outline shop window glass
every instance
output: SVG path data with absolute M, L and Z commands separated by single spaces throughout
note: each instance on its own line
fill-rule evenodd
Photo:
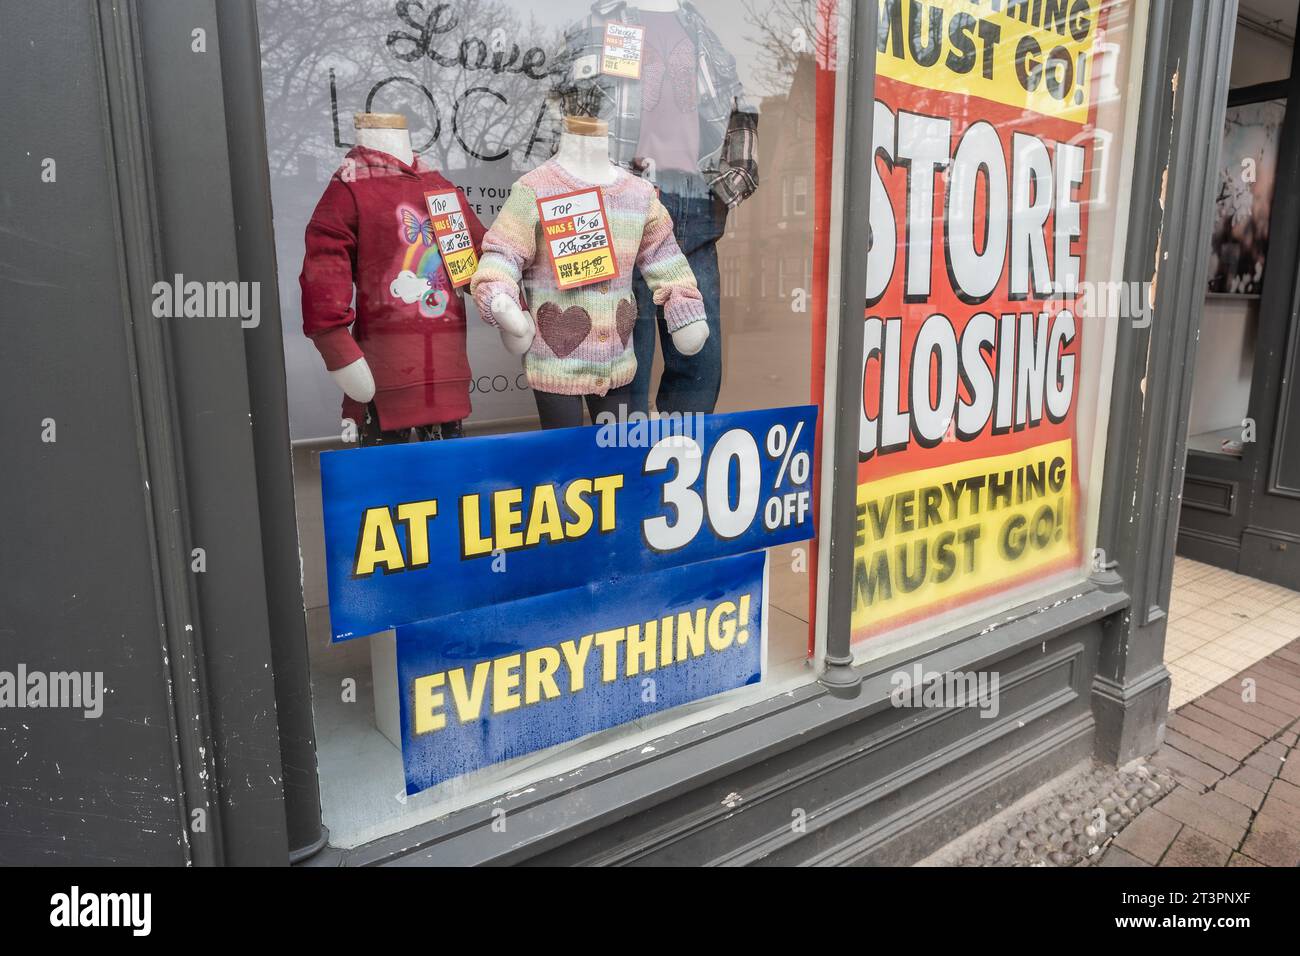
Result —
M 1080 580 L 1108 560 L 1094 549 L 1114 340 L 1118 324 L 1150 322 L 1149 285 L 1120 285 L 1145 35 L 1145 5 L 1127 0 L 1081 0 L 1069 3 L 908 3 L 880 0 L 872 193 L 854 586 L 854 642 L 861 661 L 1001 612 Z
M 557 723 L 547 712 L 560 656 L 521 659 L 502 682 L 481 683 L 475 667 L 407 680 L 404 644 L 388 629 L 339 634 L 344 616 L 364 611 L 327 572 L 327 520 L 341 498 L 329 461 L 374 462 L 374 481 L 388 481 L 414 445 L 439 441 L 438 460 L 465 481 L 489 435 L 525 436 L 612 410 L 727 414 L 820 402 L 824 359 L 813 350 L 826 320 L 827 263 L 837 250 L 814 197 L 828 195 L 836 135 L 837 45 L 844 35 L 833 0 L 644 0 L 639 4 L 517 0 L 259 0 L 263 82 L 324 822 L 339 845 L 354 845 L 511 790 L 815 678 L 810 541 L 789 542 L 766 551 L 761 676 L 746 686 L 642 712 L 540 748 L 525 739 Z M 428 643 L 467 643 L 473 628 L 437 614 L 493 614 L 469 601 L 453 579 L 421 578 L 423 532 L 459 505 L 407 500 L 361 516 L 352 568 L 426 583 L 414 599 L 434 623 L 408 625 Z M 400 748 L 403 733 L 431 733 L 452 713 L 471 723 L 495 758 L 432 768 L 431 786 L 414 788 Z M 567 194 L 592 201 L 605 226 L 562 219 L 591 246 L 551 246 L 546 199 Z M 476 501 L 475 522 L 510 522 L 526 508 L 543 535 L 549 519 L 532 501 Z M 504 557 L 501 607 L 514 608 L 510 562 L 532 560 L 496 535 L 465 560 Z M 768 432 L 762 467 L 813 471 L 793 450 L 794 436 Z M 612 246 L 619 278 L 567 289 L 561 259 L 577 256 L 570 277 L 599 275 L 598 250 Z M 597 609 L 635 598 L 601 565 Z M 501 630 L 543 626 L 502 613 Z M 482 717 L 515 707 L 508 730 Z M 739 509 L 745 493 L 732 487 L 726 509 Z M 606 247 L 590 236 L 606 227 Z

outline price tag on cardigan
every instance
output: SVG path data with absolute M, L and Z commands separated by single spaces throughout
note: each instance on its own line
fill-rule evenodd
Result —
M 547 244 L 558 287 L 565 290 L 618 277 L 619 271 L 611 240 L 606 212 L 599 189 L 581 190 L 537 200 L 543 236 Z
M 644 27 L 614 22 L 606 23 L 601 61 L 601 73 L 622 78 L 635 80 L 640 78 L 644 35 Z
M 472 239 L 461 207 L 459 195 L 455 189 L 441 192 L 432 192 L 424 194 L 431 219 L 431 223 L 439 248 L 445 271 L 454 288 L 458 288 L 467 284 L 477 269 L 478 262 Z

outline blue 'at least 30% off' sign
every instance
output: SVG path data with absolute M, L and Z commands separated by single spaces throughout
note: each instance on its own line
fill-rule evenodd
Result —
M 449 613 L 583 585 L 600 577 L 619 578 L 803 540 L 812 536 L 812 448 L 817 408 L 805 406 L 726 414 L 623 422 L 588 427 L 324 453 L 321 460 L 333 638 L 342 640 Z

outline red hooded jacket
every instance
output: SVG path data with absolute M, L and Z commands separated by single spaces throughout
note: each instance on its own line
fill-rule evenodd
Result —
M 383 430 L 459 420 L 470 414 L 469 385 L 471 374 L 466 353 L 465 313 L 462 297 L 449 283 L 429 221 L 425 193 L 455 188 L 451 182 L 416 158 L 411 166 L 383 152 L 356 145 L 332 177 L 307 226 L 305 258 L 300 278 L 304 332 L 312 339 L 331 372 L 365 357 L 376 382 L 375 404 Z M 480 247 L 484 228 L 462 197 L 462 209 L 476 250 Z M 365 408 L 345 395 L 342 416 L 360 422 Z

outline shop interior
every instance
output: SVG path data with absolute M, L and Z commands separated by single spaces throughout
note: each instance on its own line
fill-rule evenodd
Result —
M 1179 515 L 1176 557 L 1164 659 L 1172 677 L 1171 710 L 1201 695 L 1295 637 L 1289 608 L 1300 588 L 1300 564 L 1295 557 L 1300 538 L 1300 489 L 1294 466 L 1298 441 L 1286 422 L 1294 416 L 1295 396 L 1287 384 L 1295 379 L 1297 324 L 1293 305 L 1300 214 L 1294 201 L 1296 121 L 1287 108 L 1294 80 L 1295 0 L 1246 0 L 1239 7 L 1212 233 L 1187 432 L 1186 469 Z
M 1269 207 L 1273 196 L 1277 164 L 1276 149 L 1286 105 L 1284 90 L 1277 88 L 1290 74 L 1296 14 L 1292 0 L 1254 0 L 1242 5 L 1235 38 L 1230 99 L 1225 119 L 1224 172 L 1222 187 L 1215 199 L 1216 237 L 1210 265 L 1188 429 L 1189 451 L 1240 457 L 1242 420 L 1247 417 L 1254 367 L 1264 260 L 1250 243 L 1261 243 L 1267 249 Z M 1252 160 L 1258 173 L 1243 180 L 1240 160 Z
M 1186 473 L 1178 539 L 1178 554 L 1217 567 L 1293 587 L 1300 586 L 1290 542 L 1300 533 L 1300 508 L 1285 476 L 1292 456 L 1285 426 L 1290 396 L 1286 366 L 1294 360 L 1295 321 L 1290 304 L 1296 269 L 1294 237 L 1297 223 L 1284 144 L 1288 141 L 1288 92 L 1291 87 L 1297 6 L 1294 0 L 1246 0 L 1239 8 L 1219 175 L 1220 186 L 1213 205 L 1213 232 L 1187 432 Z

